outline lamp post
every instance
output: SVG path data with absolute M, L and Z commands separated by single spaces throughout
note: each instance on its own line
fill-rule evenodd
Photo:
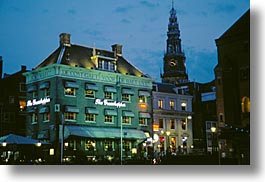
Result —
M 169 138 L 170 134 L 170 131 L 166 131 L 167 139 L 167 149 L 168 151 L 170 147 L 170 142 Z M 169 151 L 166 152 L 168 153 Z
M 215 153 L 217 149 L 218 155 L 218 163 L 220 166 L 220 153 L 218 137 L 218 131 L 216 127 L 212 126 L 210 129 L 213 137 L 212 152 L 212 155 L 214 151 Z

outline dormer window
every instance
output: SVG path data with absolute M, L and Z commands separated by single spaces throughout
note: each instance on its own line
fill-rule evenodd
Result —
M 98 55 L 97 58 L 98 56 L 98 68 L 99 70 L 114 71 L 116 70 L 115 63 L 116 59 L 109 57 L 102 56 Z

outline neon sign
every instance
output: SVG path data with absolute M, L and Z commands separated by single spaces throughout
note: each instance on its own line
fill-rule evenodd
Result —
M 34 99 L 32 100 L 28 100 L 27 103 L 27 107 L 30 106 L 34 106 L 43 104 L 41 105 L 43 105 L 50 102 L 50 98 L 42 98 L 38 100 Z
M 96 104 L 94 105 L 98 105 L 113 106 L 118 108 L 125 107 L 126 107 L 126 104 L 121 102 L 114 101 L 110 101 L 105 99 L 104 100 L 98 99 L 96 99 L 94 103 Z

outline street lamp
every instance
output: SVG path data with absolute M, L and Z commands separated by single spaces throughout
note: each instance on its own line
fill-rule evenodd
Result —
M 2 146 L 5 147 L 7 146 L 7 142 L 5 140 L 3 143 L 2 141 Z
M 210 128 L 212 135 L 212 155 L 214 153 L 215 149 L 214 150 L 215 144 L 216 141 L 215 140 L 214 134 L 215 135 L 217 128 L 213 126 Z
M 169 138 L 170 134 L 170 131 L 166 131 L 167 139 L 168 137 L 167 142 L 167 146 L 168 144 L 167 150 L 169 150 L 170 146 L 170 142 Z

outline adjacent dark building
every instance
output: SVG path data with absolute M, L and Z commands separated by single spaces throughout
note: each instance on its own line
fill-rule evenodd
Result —
M 250 152 L 250 10 L 247 10 L 225 33 L 215 40 L 218 51 L 218 64 L 215 68 L 215 75 L 217 99 L 217 114 L 219 125 L 221 129 L 220 137 L 225 140 L 222 146 L 227 155 L 233 155 L 239 158 L 239 161 L 245 164 L 249 164 L 250 160 L 249 156 Z
M 0 58 L 1 69 L 0 88 L 1 86 L 0 93 L 0 136 L 3 136 L 11 133 L 19 135 L 25 135 L 26 127 L 25 122 L 27 113 L 26 112 L 26 91 L 25 78 L 23 75 L 23 73 L 27 72 L 26 66 L 21 66 L 21 70 L 15 73 L 11 74 L 7 74 L 5 73 L 2 78 L 2 67 L 3 61 L 1 56 Z

